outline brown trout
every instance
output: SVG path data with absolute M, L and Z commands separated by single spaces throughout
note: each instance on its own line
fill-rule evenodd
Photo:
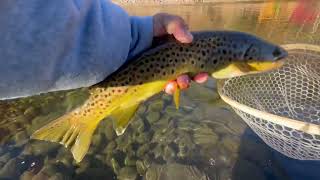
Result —
M 84 104 L 41 128 L 32 135 L 33 139 L 45 140 L 47 141 L 58 142 L 70 149 L 76 162 L 80 162 L 88 151 L 93 133 L 100 121 L 109 116 L 113 118 L 114 128 L 118 136 L 123 134 L 131 119 L 141 103 L 156 94 L 161 92 L 168 81 L 176 79 L 178 75 L 185 74 L 193 75 L 200 72 L 207 72 L 215 78 L 229 78 L 237 76 L 268 71 L 278 68 L 283 64 L 283 58 L 287 56 L 286 51 L 277 46 L 251 35 L 239 32 L 225 31 L 216 31 L 212 32 L 194 32 L 194 41 L 190 44 L 182 44 L 175 41 L 169 41 L 147 51 L 123 66 L 117 71 L 108 77 L 103 81 L 89 88 L 90 95 Z M 179 99 L 179 93 L 175 93 L 175 102 L 178 103 Z

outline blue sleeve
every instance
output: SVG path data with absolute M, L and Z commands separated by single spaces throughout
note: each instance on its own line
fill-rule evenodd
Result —
M 152 17 L 130 17 L 123 9 L 109 1 L 105 0 L 56 0 L 52 1 L 34 0 L 23 1 L 9 0 L 1 0 L 0 5 L 0 53 L 1 57 L 0 62 L 0 99 L 8 99 L 33 95 L 53 91 L 71 89 L 90 86 L 99 82 L 115 71 L 126 61 L 150 46 L 152 41 L 153 33 Z

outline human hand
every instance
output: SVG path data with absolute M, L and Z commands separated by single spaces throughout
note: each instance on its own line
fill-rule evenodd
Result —
M 180 17 L 175 15 L 171 15 L 166 13 L 159 13 L 153 16 L 153 25 L 154 37 L 157 37 L 168 34 L 172 34 L 179 42 L 184 43 L 191 43 L 193 39 L 193 35 L 189 32 L 188 27 L 184 20 Z M 165 88 L 165 92 L 169 94 L 173 94 L 177 88 L 181 89 L 185 89 L 189 87 L 191 80 L 191 78 L 187 75 L 181 75 L 176 78 L 178 79 L 168 82 L 168 83 Z M 208 78 L 208 74 L 206 73 L 199 73 L 194 77 L 192 78 L 195 82 L 200 83 L 204 83 Z

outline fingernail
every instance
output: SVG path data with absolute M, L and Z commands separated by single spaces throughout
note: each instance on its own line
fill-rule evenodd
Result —
M 185 29 L 184 32 L 184 36 L 183 37 L 186 43 L 188 43 L 192 42 L 193 38 L 193 36 L 189 31 Z
M 169 81 L 165 87 L 165 92 L 168 94 L 172 95 L 175 91 L 177 88 L 177 82 L 175 81 L 170 81 L 170 83 Z
M 176 79 L 178 85 L 180 89 L 184 89 L 188 88 L 191 80 L 190 79 L 188 75 L 182 75 L 178 77 L 177 80 Z
M 195 76 L 193 77 L 195 78 L 193 78 L 195 82 L 199 83 L 203 83 L 207 81 L 208 79 L 208 74 L 206 73 L 200 73 Z

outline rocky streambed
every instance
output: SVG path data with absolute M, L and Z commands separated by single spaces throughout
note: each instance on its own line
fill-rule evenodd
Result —
M 205 87 L 195 84 L 182 94 L 180 110 L 176 110 L 171 97 L 167 95 L 158 95 L 141 105 L 125 133 L 117 137 L 112 127 L 112 120 L 108 117 L 99 125 L 95 133 L 88 153 L 81 163 L 76 164 L 70 152 L 61 145 L 42 141 L 29 140 L 29 136 L 38 128 L 69 110 L 75 107 L 85 100 L 87 95 L 85 90 L 54 93 L 11 101 L 1 102 L 0 107 L 1 120 L 0 125 L 0 179 L 21 179 L 25 180 L 60 179 L 121 179 L 125 180 L 134 179 L 162 180 L 181 179 L 189 180 L 208 179 L 267 179 L 271 177 L 279 177 L 284 178 L 285 174 L 281 171 L 267 146 L 255 138 L 245 137 L 244 133 L 247 127 L 241 119 L 225 104 L 221 101 L 215 90 L 214 84 L 211 80 Z

